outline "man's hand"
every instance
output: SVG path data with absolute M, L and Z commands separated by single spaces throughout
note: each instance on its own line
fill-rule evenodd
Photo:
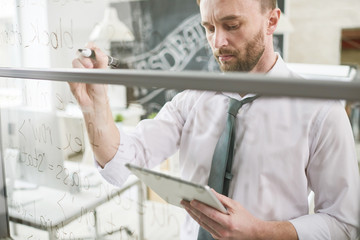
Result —
M 216 239 L 244 239 L 248 240 L 253 239 L 297 239 L 296 231 L 290 222 L 265 222 L 255 217 L 251 214 L 239 203 L 223 195 L 219 194 L 213 190 L 219 200 L 228 210 L 228 214 L 225 214 L 207 205 L 195 200 L 188 202 L 183 200 L 181 203 L 192 218 L 196 221 Z
M 117 151 L 119 144 L 120 134 L 114 122 L 107 93 L 107 85 L 103 84 L 94 84 L 70 82 L 69 83 L 71 91 L 78 102 L 83 113 L 90 142 L 97 161 L 102 167 L 113 158 Z M 101 69 L 107 68 L 108 59 L 107 55 L 91 43 L 85 47 L 92 49 L 95 53 L 95 58 L 85 57 L 79 54 L 77 58 L 73 60 L 72 64 L 74 68 L 103 68 Z
M 84 112 L 91 112 L 92 110 L 96 112 L 96 106 L 107 104 L 108 100 L 107 93 L 107 86 L 100 84 L 89 84 L 83 83 L 69 82 L 70 88 L 73 94 Z M 92 43 L 88 43 L 86 47 L 93 50 L 95 53 L 95 58 L 84 57 L 80 54 L 73 60 L 72 65 L 75 68 L 86 68 L 90 69 L 95 68 L 99 68 L 103 69 L 107 68 L 108 56 L 104 53 Z

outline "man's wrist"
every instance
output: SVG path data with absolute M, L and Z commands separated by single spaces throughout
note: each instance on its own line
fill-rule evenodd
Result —
M 296 230 L 292 224 L 290 222 L 286 221 L 260 221 L 258 222 L 260 223 L 256 224 L 254 232 L 255 232 L 255 239 L 260 240 L 266 239 L 266 240 L 287 239 L 292 240 L 292 239 L 296 240 L 298 239 L 297 235 Z
M 260 240 L 265 239 L 264 237 L 268 236 L 267 235 L 268 222 L 260 220 L 259 221 L 258 223 L 254 225 L 254 231 L 255 235 L 254 233 L 255 238 L 253 239 Z
M 108 120 L 113 121 L 112 113 L 111 110 L 109 102 L 101 102 L 103 103 L 98 103 L 94 104 L 91 106 L 82 106 L 81 109 L 85 120 L 89 122 L 98 123 L 108 123 Z

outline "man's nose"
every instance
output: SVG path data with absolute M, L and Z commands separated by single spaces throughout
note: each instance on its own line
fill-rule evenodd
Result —
M 213 44 L 214 48 L 220 48 L 228 45 L 228 41 L 226 32 L 220 29 L 216 29 L 213 36 Z

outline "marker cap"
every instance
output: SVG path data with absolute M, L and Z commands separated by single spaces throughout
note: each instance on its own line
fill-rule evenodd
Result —
M 95 52 L 93 50 L 86 48 L 82 49 L 78 49 L 79 52 L 85 57 L 95 57 Z

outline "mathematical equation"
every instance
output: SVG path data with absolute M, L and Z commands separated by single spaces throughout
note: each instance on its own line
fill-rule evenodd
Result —
M 72 132 L 62 132 L 63 136 L 59 136 L 57 130 L 56 133 L 53 132 L 54 128 L 59 127 L 53 122 L 50 126 L 50 123 L 40 121 L 34 121 L 32 118 L 22 119 L 20 126 L 17 130 L 20 137 L 26 142 L 34 142 L 41 143 L 46 145 L 55 146 L 59 150 L 66 150 L 70 148 L 71 152 L 78 153 L 82 152 L 84 147 L 83 142 L 84 142 L 83 135 L 83 131 L 81 136 L 74 135 Z M 46 114 L 53 120 L 58 118 L 52 113 Z M 66 136 L 66 141 L 62 146 L 60 142 L 64 141 L 64 136 Z

